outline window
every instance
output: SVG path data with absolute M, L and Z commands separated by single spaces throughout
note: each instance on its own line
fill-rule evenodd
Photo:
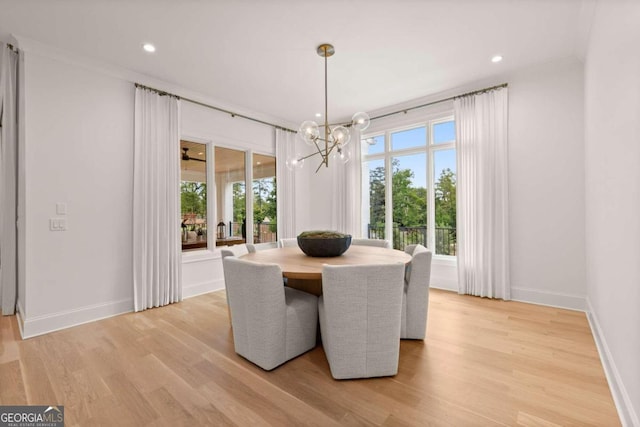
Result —
M 219 147 L 215 147 L 215 161 L 216 203 L 218 225 L 216 229 L 216 246 L 245 243 L 247 235 L 246 218 L 246 172 L 245 159 L 246 155 L 244 151 Z
M 181 206 L 182 250 L 186 251 L 207 248 L 207 167 L 206 144 L 185 141 L 181 141 Z
M 274 156 L 270 156 L 258 154 L 253 154 L 253 206 L 254 228 L 253 238 L 254 243 L 277 242 L 277 237 L 276 233 L 277 229 L 276 178 L 276 160 Z
M 432 249 L 436 255 L 454 256 L 456 252 L 456 171 L 455 148 L 455 122 L 451 116 L 421 124 L 377 134 L 363 136 L 363 147 L 366 151 L 363 155 L 363 223 L 366 228 L 363 232 L 370 238 L 391 238 L 394 248 L 403 250 L 406 245 L 420 243 Z
M 181 202 L 182 224 L 182 251 L 211 249 L 215 246 L 239 244 L 251 241 L 256 243 L 277 241 L 276 180 L 276 161 L 274 156 L 259 154 L 249 154 L 245 151 L 181 140 Z M 252 179 L 251 191 L 247 199 L 246 179 Z M 247 225 L 249 207 L 253 212 L 253 225 Z M 248 172 L 246 166 L 247 158 L 251 158 L 252 165 Z M 207 188 L 216 189 L 209 192 L 212 200 L 207 199 Z M 208 185 L 208 181 L 215 181 L 215 185 Z M 247 172 L 251 174 L 252 178 L 248 177 Z
M 363 162 L 363 182 L 366 187 L 363 192 L 364 201 L 363 206 L 368 206 L 368 212 L 365 213 L 365 221 L 368 225 L 368 234 L 370 238 L 381 239 L 385 239 L 385 227 L 386 219 L 385 215 L 386 193 L 386 177 L 384 159 L 377 159 Z M 381 144 L 385 145 L 383 139 Z

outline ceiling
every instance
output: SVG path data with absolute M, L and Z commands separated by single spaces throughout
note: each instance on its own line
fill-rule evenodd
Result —
M 183 180 L 195 180 L 206 182 L 206 145 L 181 139 L 180 144 L 181 153 L 186 147 L 189 160 L 181 159 L 181 168 L 183 175 L 187 172 L 188 179 L 183 176 Z M 240 171 L 244 176 L 245 166 L 245 151 L 230 149 L 216 146 L 214 153 L 215 162 L 214 167 L 215 174 L 224 173 L 236 172 Z M 272 177 L 276 175 L 276 160 L 274 156 L 263 155 L 257 153 L 253 153 L 252 158 L 252 171 L 254 179 Z
M 319 44 L 327 41 L 335 46 L 336 54 L 328 60 L 329 114 L 331 121 L 348 119 L 355 111 L 371 111 L 449 89 L 532 65 L 569 57 L 583 57 L 595 0 L 422 0 L 317 1 L 313 0 L 236 1 L 226 0 L 56 0 L 0 0 L 0 39 L 7 40 L 13 34 L 151 76 L 218 101 L 220 106 L 234 107 L 267 115 L 283 124 L 301 122 L 324 110 L 323 61 L 314 51 Z M 152 42 L 158 50 L 152 54 L 143 52 L 141 45 L 146 42 Z M 495 65 L 489 59 L 498 53 L 505 58 Z

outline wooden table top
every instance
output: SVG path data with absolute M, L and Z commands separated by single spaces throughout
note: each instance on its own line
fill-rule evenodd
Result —
M 281 267 L 284 277 L 295 279 L 321 279 L 323 264 L 336 265 L 352 265 L 381 264 L 399 262 L 406 264 L 412 260 L 411 256 L 402 251 L 377 247 L 353 245 L 342 255 L 337 257 L 310 257 L 306 255 L 297 247 L 289 247 L 263 250 L 241 256 L 242 259 L 255 262 L 277 264 Z

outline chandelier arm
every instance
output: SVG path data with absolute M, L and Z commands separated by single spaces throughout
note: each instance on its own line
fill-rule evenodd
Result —
M 319 145 L 317 141 L 319 141 L 317 140 L 321 138 L 315 138 L 314 141 L 315 146 L 317 150 L 320 154 L 322 154 L 322 150 Z M 325 140 L 325 144 L 326 146 L 326 142 Z
M 337 145 L 338 146 L 337 142 L 336 144 L 335 142 L 328 151 L 327 156 L 334 150 L 334 147 L 335 149 Z
M 305 156 L 301 157 L 297 159 L 299 161 L 304 160 L 308 158 L 312 157 L 319 154 L 324 158 L 324 153 L 323 155 L 322 151 L 318 151 L 314 152 Z

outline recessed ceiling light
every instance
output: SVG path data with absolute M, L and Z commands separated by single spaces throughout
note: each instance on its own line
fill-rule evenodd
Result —
M 491 60 L 494 64 L 495 63 L 501 62 L 503 59 L 504 58 L 500 55 L 496 55 L 491 58 Z
M 316 112 L 315 117 L 319 118 L 322 117 L 322 114 L 320 113 L 317 113 Z
M 256 162 L 257 165 L 261 165 L 261 162 L 259 161 Z
M 198 155 L 203 155 L 204 153 L 203 152 L 199 152 Z
M 149 43 L 145 43 L 143 46 L 143 48 L 145 51 L 150 53 L 155 52 L 156 49 L 154 45 Z

